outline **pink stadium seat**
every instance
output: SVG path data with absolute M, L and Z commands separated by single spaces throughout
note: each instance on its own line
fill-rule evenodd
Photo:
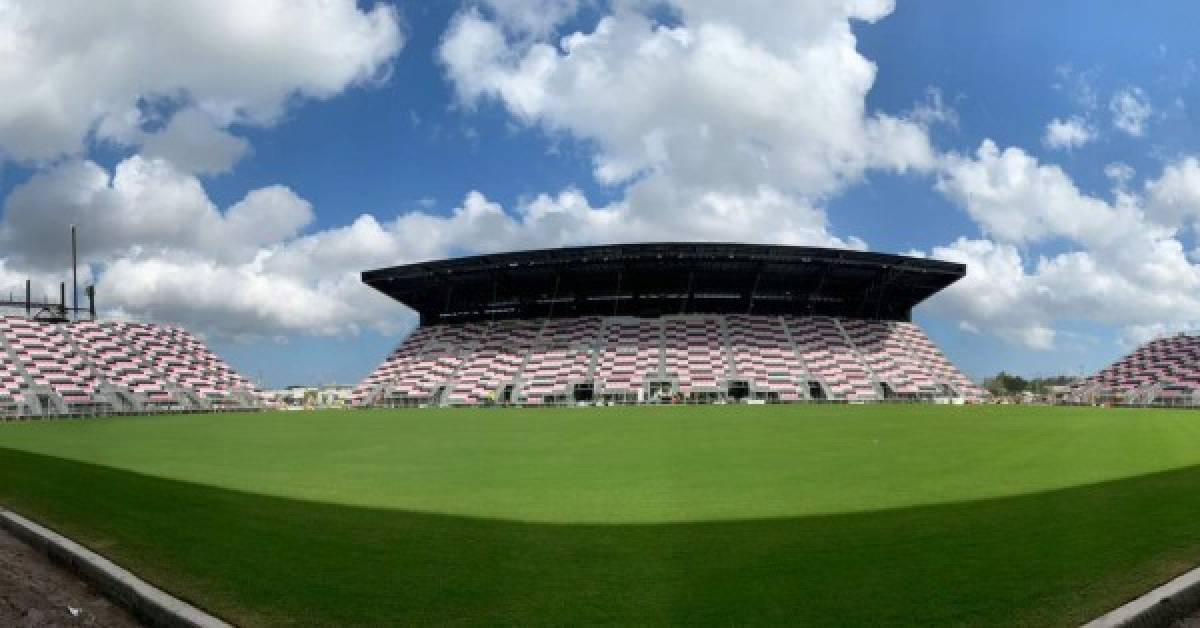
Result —
M 880 400 L 883 384 L 898 396 L 927 397 L 951 394 L 976 399 L 985 393 L 953 366 L 915 324 L 903 322 L 787 316 L 721 315 L 691 315 L 654 318 L 594 317 L 428 326 L 418 328 L 356 389 L 352 397 L 355 406 L 424 403 L 476 405 L 494 400 L 530 404 L 570 402 L 575 384 L 592 384 L 597 398 L 647 399 L 649 381 L 683 395 L 724 395 L 733 381 L 745 382 L 751 395 L 783 401 L 806 400 L 810 381 L 818 381 L 831 399 L 850 401 Z M 507 389 L 512 397 L 500 399 Z
M 134 323 L 80 321 L 67 323 L 48 323 L 17 317 L 0 317 L 0 411 L 10 415 L 128 411 L 130 407 L 114 398 L 115 393 L 125 392 L 140 403 L 134 410 L 172 409 L 185 407 L 168 390 L 172 386 L 216 399 L 226 405 L 234 401 L 234 395 L 256 395 L 252 386 L 193 336 L 182 329 Z

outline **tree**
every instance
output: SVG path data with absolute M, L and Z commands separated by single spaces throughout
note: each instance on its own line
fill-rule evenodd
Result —
M 1018 394 L 1025 391 L 1029 388 L 1029 382 L 1022 377 L 1005 373 L 1006 372 L 1002 371 L 994 377 L 986 379 L 984 383 L 986 389 L 994 395 L 1000 396 Z

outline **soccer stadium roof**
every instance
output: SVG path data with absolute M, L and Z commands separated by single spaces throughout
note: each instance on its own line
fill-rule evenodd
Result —
M 536 250 L 465 257 L 384 268 L 362 273 L 363 282 L 419 312 L 421 324 L 524 318 L 590 316 L 652 316 L 699 313 L 716 313 L 822 315 L 909 321 L 912 307 L 965 275 L 965 265 L 945 261 L 849 250 L 789 246 L 718 243 L 644 243 Z

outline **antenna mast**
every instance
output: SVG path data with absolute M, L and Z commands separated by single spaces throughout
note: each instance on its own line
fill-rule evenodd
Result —
M 72 309 L 73 317 L 78 321 L 78 310 L 77 269 L 77 248 L 76 225 L 72 224 L 70 228 L 71 232 L 71 248 L 72 270 Z

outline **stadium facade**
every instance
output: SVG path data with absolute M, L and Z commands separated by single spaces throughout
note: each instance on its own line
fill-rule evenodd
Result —
M 979 400 L 986 393 L 964 376 L 911 320 L 912 307 L 965 275 L 963 264 L 876 253 L 804 247 L 710 243 L 648 243 L 539 250 L 467 257 L 364 271 L 362 281 L 419 313 L 420 325 L 355 391 L 352 402 L 358 406 L 616 403 L 679 401 L 716 402 L 748 399 L 768 402 L 916 400 Z

